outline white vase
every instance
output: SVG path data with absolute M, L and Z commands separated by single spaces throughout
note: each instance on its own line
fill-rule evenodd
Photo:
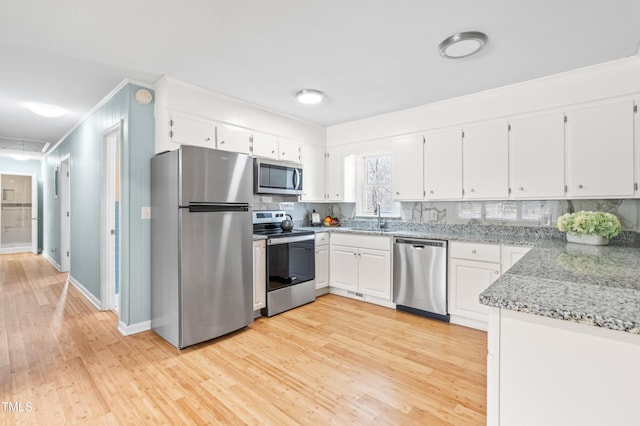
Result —
M 609 244 L 609 239 L 605 237 L 599 235 L 587 234 L 576 234 L 566 233 L 567 241 L 571 243 L 583 244 L 590 245 L 596 245 L 601 246 Z

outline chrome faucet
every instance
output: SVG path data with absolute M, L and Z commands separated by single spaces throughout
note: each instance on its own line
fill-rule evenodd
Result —
M 381 204 L 377 202 L 375 208 L 374 213 L 378 214 L 377 215 L 377 230 L 380 230 L 386 228 L 386 220 L 385 222 L 381 224 Z

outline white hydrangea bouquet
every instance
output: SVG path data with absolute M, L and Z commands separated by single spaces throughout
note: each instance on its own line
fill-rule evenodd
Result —
M 559 230 L 567 233 L 567 240 L 570 242 L 598 245 L 607 245 L 609 239 L 614 237 L 621 232 L 621 225 L 618 217 L 611 213 L 587 211 L 582 211 L 574 213 L 568 213 L 559 217 L 557 221 L 557 227 Z

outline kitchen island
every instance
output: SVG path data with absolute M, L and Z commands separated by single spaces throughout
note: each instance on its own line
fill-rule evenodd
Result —
M 480 302 L 491 307 L 488 332 L 488 407 L 487 425 L 600 425 L 604 424 L 637 425 L 640 420 L 637 398 L 640 393 L 640 249 L 630 245 L 588 246 L 561 242 L 556 240 L 538 244 L 506 273 L 481 294 Z

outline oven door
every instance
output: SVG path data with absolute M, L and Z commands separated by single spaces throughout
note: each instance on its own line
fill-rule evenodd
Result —
M 291 286 L 315 279 L 315 239 L 314 235 L 305 235 L 304 236 L 273 238 L 267 239 L 267 272 L 268 276 L 267 287 L 267 292 L 273 291 L 282 288 Z

